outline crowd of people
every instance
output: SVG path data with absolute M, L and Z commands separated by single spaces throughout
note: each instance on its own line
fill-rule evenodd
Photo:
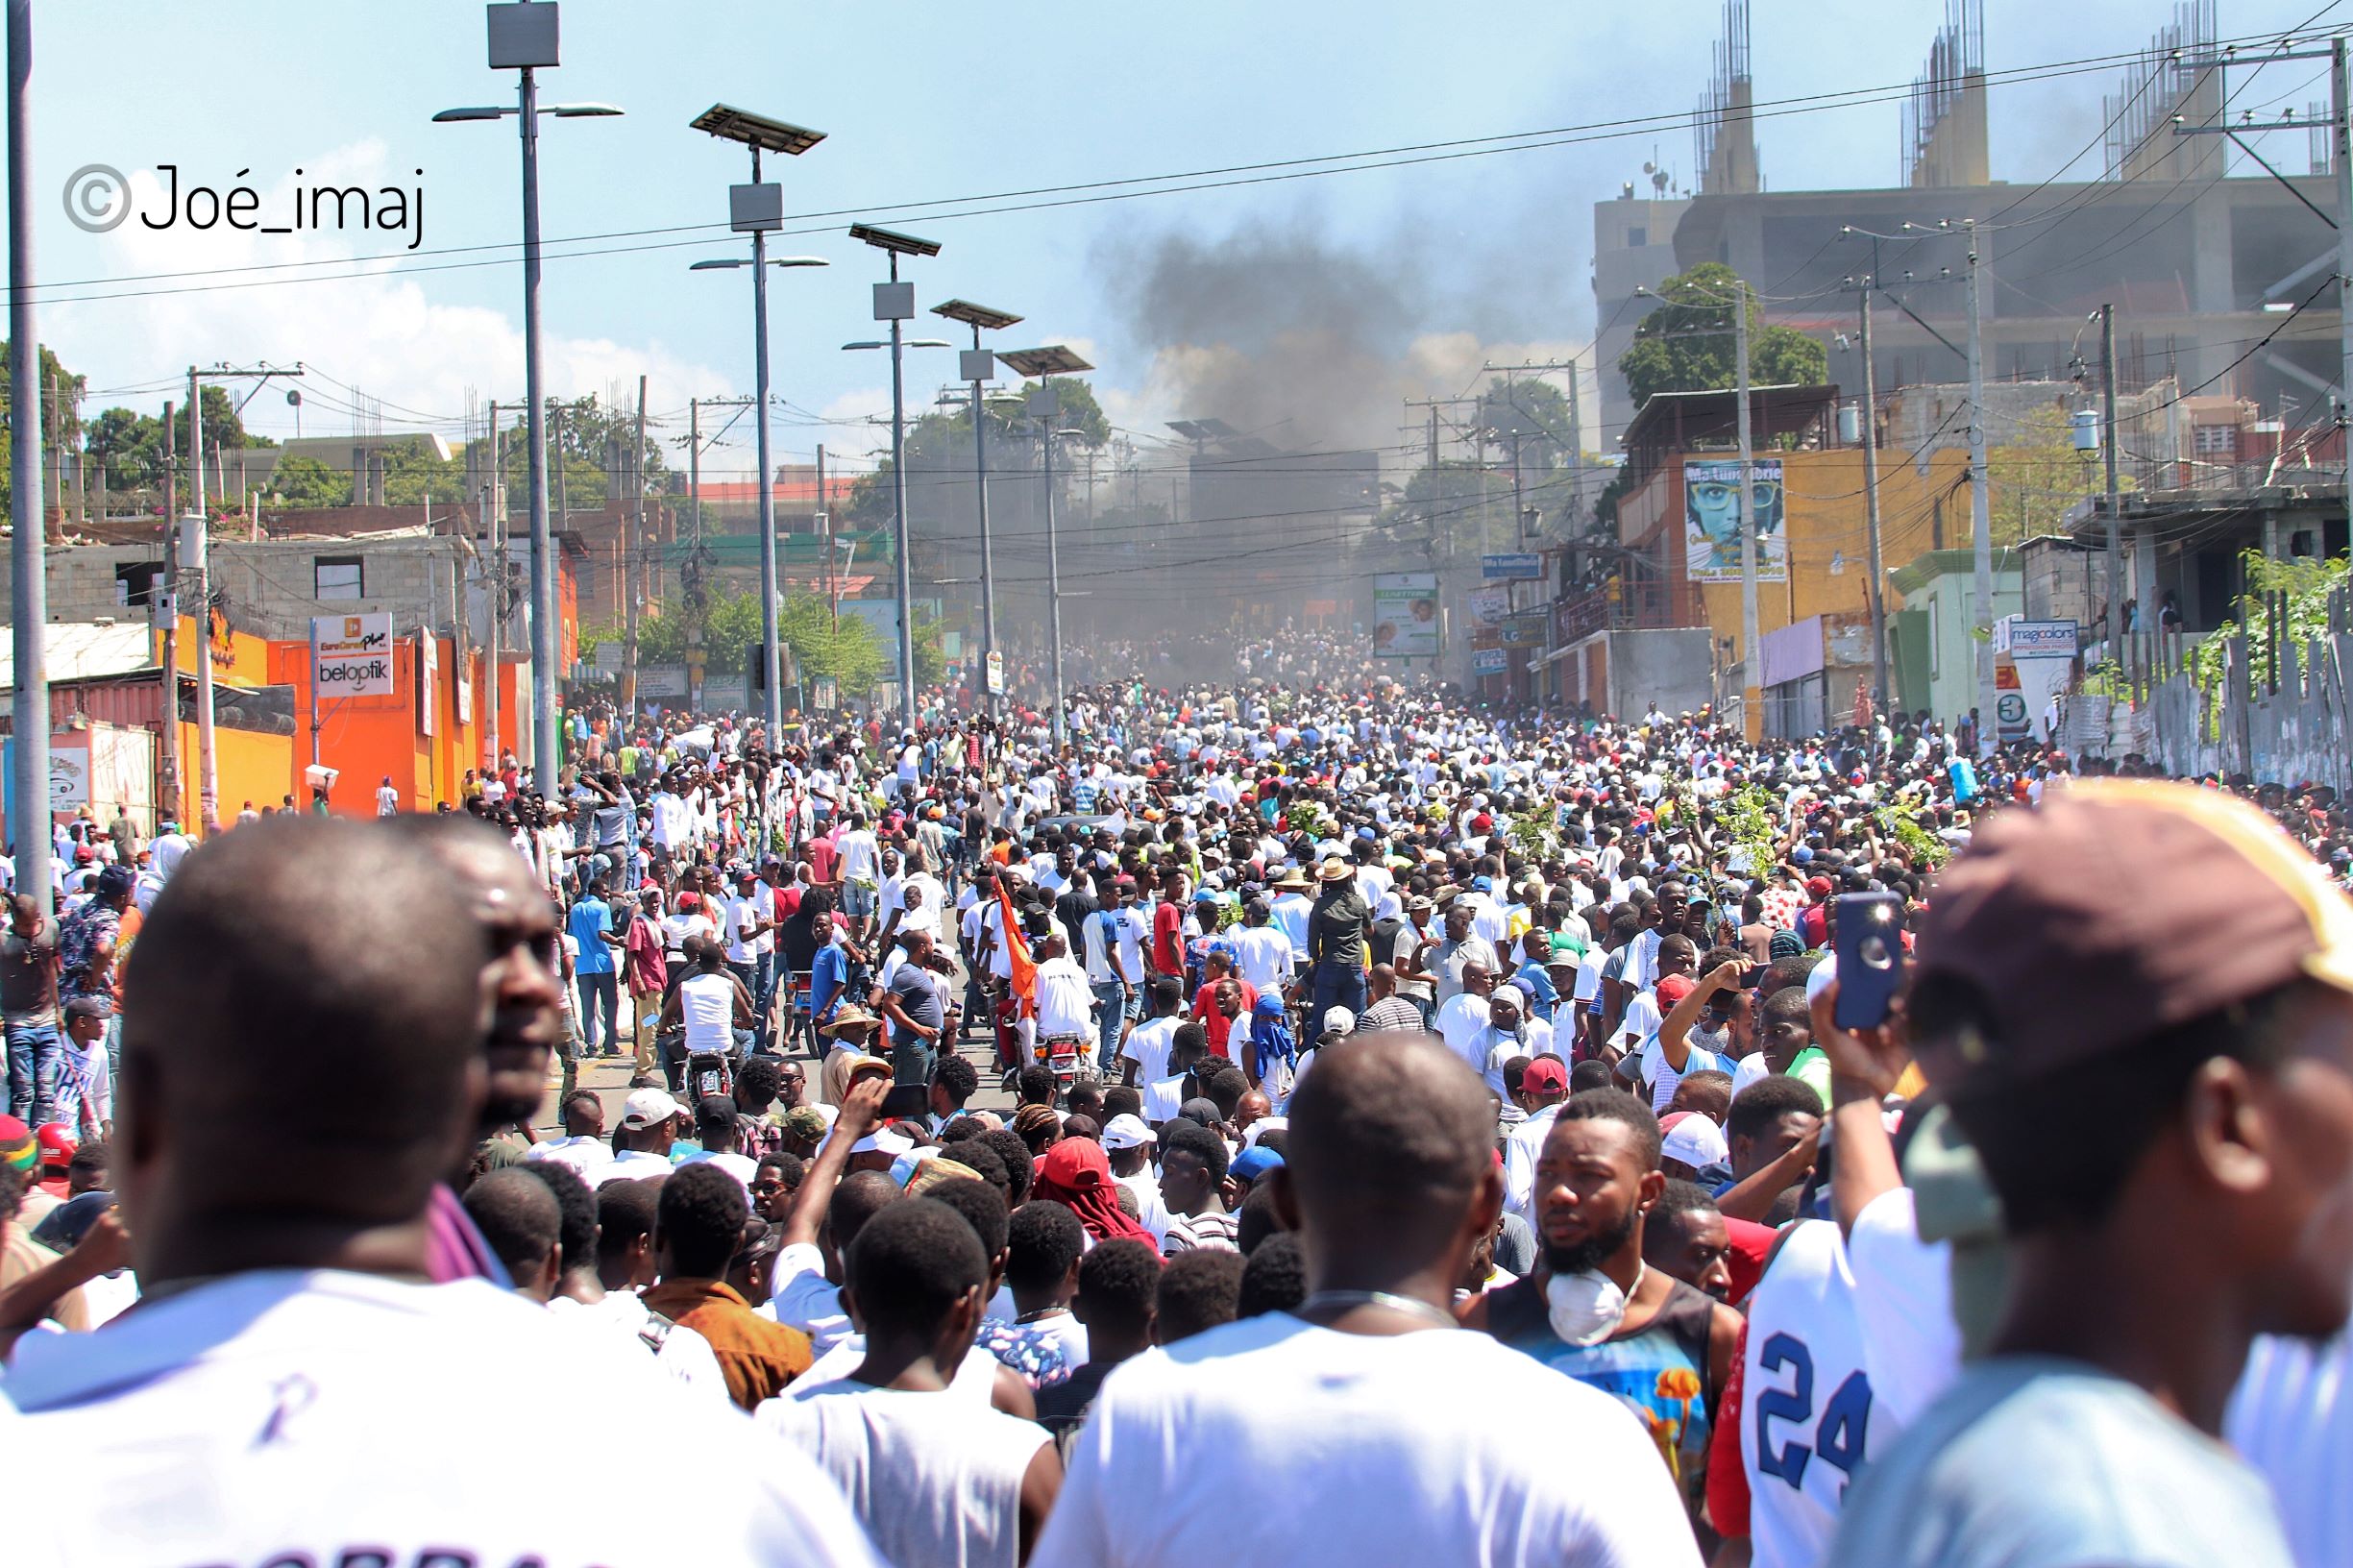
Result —
M 0 1463 L 40 1489 L 37 1560 L 133 1564 L 335 1562 L 1172 1564 L 1216 1559 L 1723 1565 L 2338 1564 L 2353 1560 L 2344 1325 L 2353 1291 L 2353 821 L 2331 791 L 2294 781 L 2172 780 L 1897 714 L 1829 736 L 1751 743 L 1713 714 L 1499 712 L 1305 636 L 1235 636 L 1166 684 L 1168 666 L 1090 667 L 1061 711 L 929 692 L 915 718 L 822 716 L 773 736 L 739 716 L 570 709 L 554 791 L 508 759 L 443 815 L 365 822 L 289 812 L 211 838 L 69 826 L 54 900 L 18 896 L 0 943 L 12 1115 L 0 1120 Z M 576 1491 L 576 1446 L 451 1441 L 452 1409 L 552 1410 L 576 1402 L 683 1458 L 655 1505 Z

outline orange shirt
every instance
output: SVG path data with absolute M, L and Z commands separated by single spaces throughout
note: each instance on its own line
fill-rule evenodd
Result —
M 756 1314 L 736 1291 L 723 1282 L 688 1280 L 663 1283 L 641 1292 L 645 1306 L 703 1336 L 711 1345 L 734 1402 L 747 1411 L 777 1393 L 814 1362 L 808 1336 Z

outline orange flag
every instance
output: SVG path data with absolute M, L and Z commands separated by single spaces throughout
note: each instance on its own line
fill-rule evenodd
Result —
M 1018 1000 L 1022 1017 L 1034 1017 L 1036 1010 L 1036 967 L 1030 956 L 1027 943 L 1013 906 L 1004 876 L 996 879 L 996 891 L 1003 932 L 1008 953 L 1011 990 Z

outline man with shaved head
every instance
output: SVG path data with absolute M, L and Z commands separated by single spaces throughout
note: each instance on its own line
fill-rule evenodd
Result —
M 1105 1383 L 1033 1566 L 1194 1564 L 1232 1555 L 1234 1521 L 1246 1521 L 1248 1555 L 1267 1560 L 1698 1564 L 1698 1550 L 1646 1432 L 1617 1402 L 1455 1324 L 1453 1286 L 1496 1222 L 1502 1200 L 1488 1100 L 1479 1078 L 1426 1034 L 1359 1035 L 1326 1049 L 1290 1102 L 1287 1164 L 1272 1173 L 1277 1211 L 1301 1236 L 1311 1294 L 1295 1309 L 1222 1325 L 1123 1366 Z M 1198 1454 L 1241 1459 L 1204 1467 Z
M 465 818 L 412 816 L 393 819 L 397 831 L 412 836 L 444 866 L 487 945 L 480 980 L 491 1006 L 481 1042 L 488 1076 L 481 1111 L 481 1133 L 531 1121 L 546 1096 L 551 1056 L 564 1039 L 558 925 L 554 905 L 530 867 L 498 832 Z
M 553 1386 L 594 1386 L 601 1411 L 639 1431 L 728 1430 L 695 1461 L 711 1489 L 697 1502 L 698 1533 L 723 1561 L 787 1564 L 874 1560 L 837 1492 L 806 1460 L 682 1390 L 641 1351 L 480 1280 L 429 1285 L 430 1193 L 473 1139 L 483 1100 L 494 950 L 471 889 L 415 834 L 336 819 L 285 817 L 225 835 L 190 855 L 159 898 L 131 957 L 113 1175 L 145 1299 L 102 1335 L 31 1335 L 0 1387 L 28 1414 L 26 1436 L 43 1451 L 75 1454 L 86 1517 L 105 1519 L 103 1560 L 126 1562 L 409 1561 L 668 1563 L 676 1559 L 673 1521 L 656 1511 L 579 1509 L 545 1486 L 485 1486 L 479 1447 L 448 1438 L 458 1411 L 524 1408 Z

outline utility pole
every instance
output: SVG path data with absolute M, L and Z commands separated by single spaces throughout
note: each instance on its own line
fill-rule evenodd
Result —
M 635 514 L 624 514 L 621 526 L 625 536 L 623 591 L 624 595 L 625 645 L 622 685 L 627 706 L 625 711 L 634 714 L 638 672 L 640 601 L 643 592 L 642 536 L 635 524 Z M 612 459 L 617 454 L 608 437 L 608 500 L 619 511 L 618 499 L 610 494 L 623 470 Z
M 210 589 L 208 574 L 208 497 L 206 479 L 201 400 L 202 381 L 255 379 L 265 381 L 274 377 L 299 378 L 305 373 L 299 364 L 293 370 L 279 370 L 264 366 L 248 370 L 222 365 L 207 372 L 191 365 L 188 372 L 189 457 L 193 482 L 190 487 L 191 508 L 183 520 L 183 556 L 192 576 L 192 591 L 200 623 L 200 650 L 197 662 L 199 817 L 206 835 L 218 828 L 218 772 L 215 740 L 214 682 L 210 650 Z
M 210 598 L 208 576 L 208 507 L 205 478 L 200 374 L 192 365 L 188 374 L 189 450 L 192 462 L 191 510 L 184 522 L 184 552 L 188 562 L 199 621 L 198 672 L 198 767 L 200 832 L 208 837 L 217 827 L 218 784 L 212 663 L 210 655 Z
M 640 562 L 639 583 L 642 593 L 654 580 L 651 546 L 648 537 L 645 510 L 645 479 L 642 466 L 646 448 L 646 418 L 647 376 L 640 374 L 635 423 L 635 442 L 626 470 L 631 478 L 633 514 L 640 549 L 646 552 Z M 772 724 L 769 732 L 772 736 L 776 731 Z M 774 674 L 772 666 L 770 674 L 772 682 Z
M 1872 342 L 1872 290 L 1876 284 L 1875 275 L 1865 278 L 1860 294 L 1858 346 L 1862 363 L 1863 394 L 1861 428 L 1864 449 L 1865 493 L 1868 533 L 1869 606 L 1873 632 L 1874 696 L 1879 716 L 1886 717 L 1890 704 L 1878 467 L 1875 385 Z
M 1999 729 L 1992 635 L 1993 610 L 1993 551 L 1991 535 L 1989 462 L 1984 406 L 1980 237 L 1972 219 L 1963 223 L 1968 242 L 1967 353 L 1970 385 L 1970 448 L 1973 569 L 1973 606 L 1975 650 L 1979 755 L 1990 755 Z
M 29 90 L 32 68 L 32 0 L 8 0 L 6 51 L 9 85 L 7 105 L 11 407 L 8 420 L 11 437 L 12 607 L 14 787 L 20 818 L 9 824 L 14 843 L 15 887 L 53 911 L 51 819 L 44 806 L 49 797 L 50 697 L 45 663 L 45 530 L 43 526 L 40 463 L 39 350 L 34 302 L 33 205 Z
M 1740 499 L 1737 515 L 1741 535 L 1743 638 L 1743 726 L 1747 740 L 1753 744 L 1762 738 L 1762 699 L 1758 593 L 1757 532 L 1754 505 L 1748 306 L 1748 285 L 1745 279 L 1735 279 L 1736 420 L 1738 427 Z
M 178 695 L 178 626 L 183 598 L 179 577 L 179 528 L 167 520 L 164 531 L 164 568 L 162 576 L 161 722 L 159 736 L 159 762 L 163 797 L 173 821 L 177 821 L 184 811 Z M 167 401 L 162 419 L 165 443 L 163 517 L 169 521 L 177 518 L 176 470 L 179 459 L 179 435 L 175 406 Z
M 1056 499 L 1053 458 L 1059 400 L 1050 382 L 1042 377 L 1038 392 L 1032 395 L 1032 409 L 1042 416 L 1042 469 L 1044 487 L 1044 513 L 1049 596 L 1050 666 L 1053 689 L 1052 737 L 1058 750 L 1066 739 L 1066 715 L 1057 537 Z
M 2337 196 L 2340 290 L 2341 299 L 2353 285 L 2345 282 L 2353 276 L 2353 99 L 2348 96 L 2348 41 L 2341 34 L 2332 39 L 2330 55 L 2335 152 L 2333 174 Z M 2347 410 L 2353 408 L 2353 311 L 2341 306 L 2341 359 L 2338 425 L 2341 431 L 2347 429 Z
M 504 534 L 504 487 L 497 403 L 489 404 L 487 485 L 480 510 L 488 538 L 489 572 L 486 597 L 488 607 L 485 722 L 486 772 L 495 775 L 500 772 L 500 664 L 507 598 L 508 557 Z
M 2120 647 L 2122 593 L 2120 505 L 2117 444 L 2117 364 L 2112 303 L 2100 306 L 2102 332 L 2102 366 L 2104 419 L 2105 509 L 2105 559 L 2107 581 L 2106 638 L 2113 657 Z
M 816 455 L 816 472 L 819 513 L 818 520 L 822 529 L 825 557 L 825 577 L 832 634 L 839 635 L 839 589 L 838 561 L 833 519 L 826 483 L 824 444 L 819 443 Z

